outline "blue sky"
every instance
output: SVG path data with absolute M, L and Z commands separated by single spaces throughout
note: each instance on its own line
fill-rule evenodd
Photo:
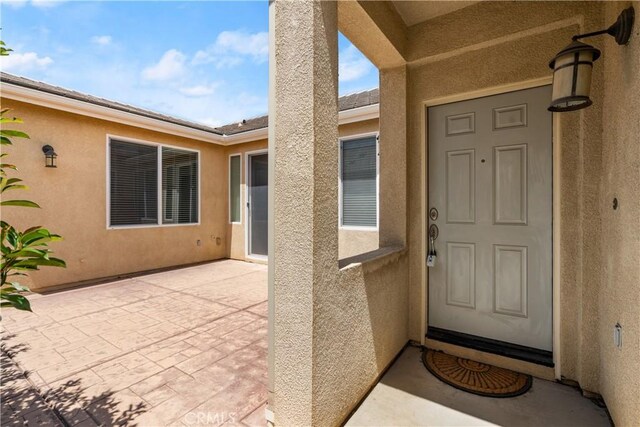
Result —
M 49 83 L 215 126 L 264 114 L 267 110 L 268 62 L 268 2 L 176 1 L 102 1 L 1 0 L 2 40 L 15 52 L 2 59 L 2 70 Z M 340 95 L 379 86 L 377 69 L 341 34 L 339 40 L 340 74 Z

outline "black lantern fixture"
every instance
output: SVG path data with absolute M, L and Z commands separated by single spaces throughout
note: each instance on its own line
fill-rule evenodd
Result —
M 573 42 L 559 52 L 549 63 L 549 67 L 554 70 L 552 96 L 552 101 L 548 110 L 554 112 L 561 112 L 578 110 L 589 106 L 593 103 L 589 97 L 593 63 L 600 57 L 601 53 L 597 48 L 577 40 L 603 34 L 608 34 L 614 37 L 618 45 L 625 45 L 630 37 L 634 21 L 634 7 L 629 7 L 620 14 L 616 22 L 607 29 L 575 36 L 572 37 Z
M 50 145 L 46 145 L 42 147 L 42 151 L 44 152 L 45 156 L 45 165 L 46 167 L 55 168 L 57 167 L 56 162 L 57 154 L 54 150 L 54 148 Z

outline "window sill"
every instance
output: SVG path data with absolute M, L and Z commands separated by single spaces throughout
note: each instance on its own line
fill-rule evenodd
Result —
M 202 224 L 198 223 L 188 223 L 166 224 L 151 224 L 131 225 L 107 226 L 107 230 L 116 230 L 137 229 L 160 228 L 167 228 L 185 226 L 199 226 Z
M 373 272 L 383 267 L 388 264 L 396 261 L 407 252 L 407 248 L 404 246 L 389 246 L 358 255 L 339 260 L 339 269 L 343 271 L 358 267 L 362 268 L 364 272 Z
M 358 226 L 344 226 L 343 225 L 339 226 L 339 230 L 353 231 L 374 232 L 378 232 L 378 227 Z

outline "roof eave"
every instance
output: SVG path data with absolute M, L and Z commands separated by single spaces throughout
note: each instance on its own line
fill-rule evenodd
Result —
M 341 125 L 379 118 L 379 104 L 372 104 L 366 106 L 345 110 L 339 111 L 338 118 L 338 124 Z M 268 139 L 268 127 L 261 128 L 249 131 L 237 133 L 230 135 L 224 135 L 225 145 L 232 145 L 264 139 Z
M 221 135 L 162 120 L 149 117 L 63 96 L 2 81 L 2 97 L 58 110 L 160 132 L 224 146 L 250 142 L 268 138 L 268 127 L 253 130 L 229 135 Z M 379 118 L 379 103 L 370 105 L 339 111 L 339 125 Z
M 170 134 L 216 144 L 225 145 L 223 136 L 186 126 L 115 109 L 46 92 L 35 89 L 29 88 L 3 81 L 2 86 L 2 97 L 86 116 Z

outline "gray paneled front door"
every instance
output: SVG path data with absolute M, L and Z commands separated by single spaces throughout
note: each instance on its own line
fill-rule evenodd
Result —
M 429 225 L 435 224 L 440 232 L 436 240 L 437 260 L 435 266 L 429 269 L 428 326 L 550 351 L 552 347 L 552 115 L 546 110 L 550 97 L 550 87 L 546 86 L 428 108 L 429 191 L 428 209 L 437 209 L 437 220 L 429 219 Z

